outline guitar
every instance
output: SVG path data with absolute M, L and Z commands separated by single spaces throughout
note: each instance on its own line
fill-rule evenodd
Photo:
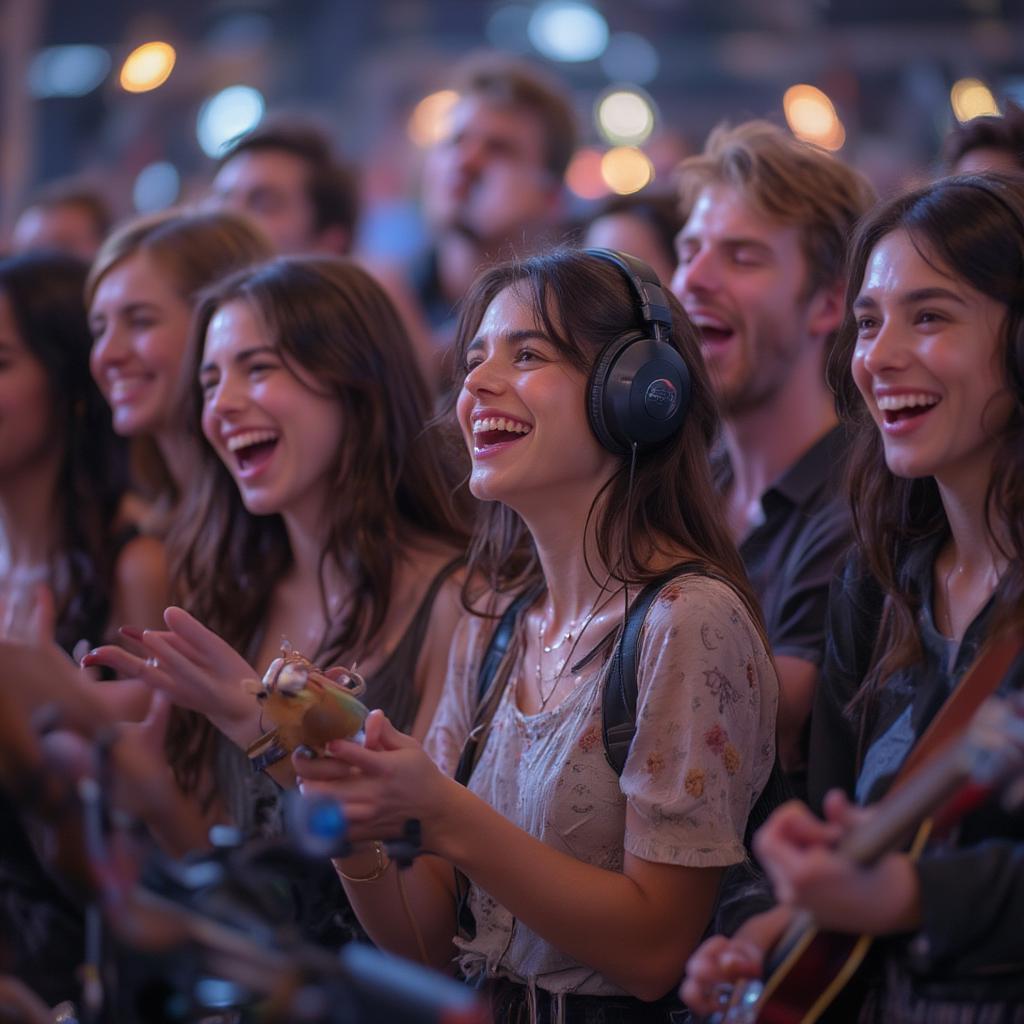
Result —
M 905 848 L 912 837 L 907 853 L 916 858 L 930 839 L 942 836 L 963 817 L 991 795 L 1008 787 L 1011 801 L 1024 797 L 1024 696 L 1009 699 L 992 697 L 981 706 L 963 737 L 936 752 L 916 772 L 875 806 L 873 816 L 842 839 L 837 849 L 857 865 L 868 867 L 890 852 Z M 721 988 L 721 1009 L 709 1018 L 710 1024 L 813 1024 L 830 1007 L 858 971 L 874 938 L 818 930 L 810 913 L 800 910 L 768 956 L 764 980 L 754 979 Z M 844 1019 L 841 1006 L 829 1019 Z

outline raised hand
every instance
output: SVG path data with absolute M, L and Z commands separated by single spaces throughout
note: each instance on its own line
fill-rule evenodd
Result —
M 258 678 L 258 674 L 228 643 L 181 608 L 170 607 L 163 614 L 168 630 L 121 630 L 131 649 L 110 644 L 90 652 L 83 660 L 83 665 L 103 665 L 126 677 L 138 678 L 152 688 L 166 694 L 175 704 L 201 713 L 234 742 L 244 747 L 259 735 L 258 706 L 252 695 L 245 690 L 242 683 Z

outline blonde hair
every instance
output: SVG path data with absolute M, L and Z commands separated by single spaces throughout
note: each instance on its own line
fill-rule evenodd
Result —
M 703 187 L 716 184 L 732 186 L 763 215 L 798 229 L 808 274 L 805 292 L 807 296 L 842 278 L 847 244 L 857 221 L 873 206 L 877 196 L 869 182 L 860 173 L 818 147 L 798 140 L 780 127 L 764 120 L 752 120 L 734 127 L 722 123 L 710 133 L 702 153 L 682 160 L 676 171 L 682 216 L 686 221 Z

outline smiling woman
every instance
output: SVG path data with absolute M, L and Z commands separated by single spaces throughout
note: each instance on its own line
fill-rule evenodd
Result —
M 163 535 L 189 469 L 188 445 L 182 427 L 182 366 L 193 310 L 200 291 L 225 275 L 271 255 L 266 241 L 241 217 L 227 213 L 186 213 L 177 211 L 131 220 L 103 243 L 89 274 L 86 291 L 93 342 L 91 361 L 92 374 L 110 406 L 116 433 L 133 439 L 132 454 L 134 483 L 144 500 L 125 510 L 146 531 Z
M 307 786 L 341 799 L 355 840 L 395 834 L 406 817 L 422 821 L 424 847 L 434 852 L 400 875 L 379 857 L 359 854 L 338 867 L 362 922 L 380 945 L 446 965 L 456 956 L 463 975 L 489 992 L 495 1021 L 669 1021 L 679 1009 L 668 994 L 710 919 L 724 868 L 743 861 L 745 822 L 772 766 L 777 681 L 738 556 L 717 514 L 708 458 L 717 418 L 692 326 L 646 265 L 620 253 L 564 251 L 498 267 L 481 275 L 468 296 L 458 332 L 461 385 L 455 414 L 472 461 L 470 488 L 482 503 L 469 566 L 493 588 L 492 612 L 514 600 L 503 626 L 507 649 L 489 648 L 493 615 L 467 615 L 456 632 L 442 701 L 425 750 L 376 712 L 367 719 L 365 747 L 344 740 L 330 745 L 331 758 L 295 762 Z M 620 776 L 605 757 L 601 705 L 628 600 L 648 587 L 651 601 L 636 650 L 637 726 Z M 457 781 L 451 776 L 471 733 L 478 740 Z M 497 667 L 485 700 L 479 698 L 484 663 Z M 403 906 L 412 906 L 422 941 Z
M 842 412 L 855 437 L 849 487 L 857 544 L 830 596 L 828 649 L 812 717 L 809 774 L 810 800 L 825 822 L 794 802 L 775 814 L 758 835 L 757 851 L 786 905 L 749 921 L 731 941 L 713 937 L 691 961 L 683 994 L 696 1012 L 713 1012 L 720 983 L 760 972 L 765 951 L 797 909 L 834 931 L 881 937 L 875 973 L 859 992 L 861 1024 L 952 1019 L 963 1022 L 1024 1020 L 1023 962 L 1019 925 L 1024 913 L 1024 829 L 1021 814 L 996 798 L 964 803 L 954 830 L 915 859 L 901 851 L 864 865 L 845 854 L 842 836 L 868 815 L 849 803 L 872 804 L 888 792 L 944 713 L 947 730 L 966 729 L 964 706 L 985 687 L 962 679 L 991 647 L 1002 646 L 1010 669 L 1000 678 L 992 671 L 988 690 L 1010 696 L 1024 689 L 1024 244 L 1024 188 L 1019 179 L 994 176 L 951 177 L 892 199 L 865 217 L 854 238 L 850 255 L 849 314 L 836 350 L 833 372 Z M 1024 744 L 1011 727 L 1001 754 L 1019 774 Z

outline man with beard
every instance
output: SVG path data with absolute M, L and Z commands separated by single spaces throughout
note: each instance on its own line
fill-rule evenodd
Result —
M 712 132 L 702 153 L 682 161 L 679 186 L 685 223 L 677 238 L 678 266 L 672 288 L 702 335 L 702 350 L 721 404 L 724 425 L 719 480 L 728 520 L 763 608 L 780 678 L 778 747 L 782 763 L 800 793 L 806 748 L 805 730 L 824 650 L 827 592 L 836 561 L 850 542 L 850 524 L 840 492 L 844 445 L 825 371 L 831 343 L 845 313 L 843 266 L 847 239 L 855 222 L 873 203 L 872 189 L 860 175 L 836 159 L 767 122 L 750 121 L 735 128 L 720 126 Z

